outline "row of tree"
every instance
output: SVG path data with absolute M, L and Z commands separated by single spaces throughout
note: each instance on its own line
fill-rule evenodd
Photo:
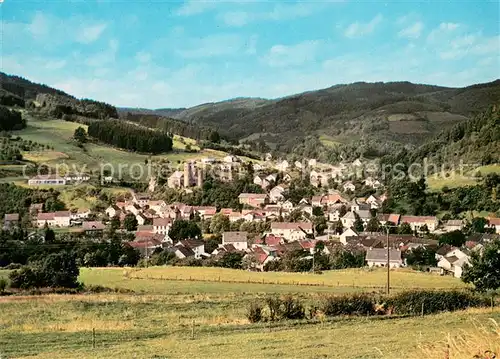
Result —
M 9 131 L 20 130 L 26 127 L 26 120 L 22 116 L 20 112 L 12 109 L 10 109 L 4 106 L 0 106 L 0 131 Z
M 172 138 L 165 132 L 146 128 L 122 122 L 118 120 L 108 120 L 106 121 L 93 121 L 88 127 L 88 135 L 103 142 L 117 147 L 134 151 L 154 154 L 171 151 L 173 144 Z

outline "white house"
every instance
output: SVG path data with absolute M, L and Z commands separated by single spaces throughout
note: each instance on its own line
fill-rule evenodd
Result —
M 231 244 L 238 250 L 247 250 L 248 248 L 248 233 L 246 232 L 224 232 L 222 238 L 222 245 Z
M 495 232 L 498 234 L 500 234 L 500 218 L 494 218 L 490 217 L 488 218 L 489 224 L 490 226 L 495 228 Z
M 358 237 L 359 235 L 354 229 L 350 228 L 347 228 L 340 236 L 340 242 L 345 245 L 347 244 L 347 238 L 350 237 Z
M 182 246 L 191 249 L 194 253 L 195 258 L 199 259 L 203 256 L 201 255 L 206 255 L 203 241 L 194 239 L 191 239 L 187 240 L 182 240 L 177 243 L 176 246 Z
M 105 211 L 106 215 L 110 218 L 112 218 L 121 212 L 120 208 L 119 207 L 115 205 L 110 205 Z
M 355 191 L 355 185 L 350 181 L 347 182 L 343 184 L 343 188 L 345 192 L 350 191 Z
M 290 200 L 287 200 L 281 203 L 281 208 L 282 208 L 287 211 L 292 211 L 294 209 L 294 205 L 293 204 Z
M 142 211 L 140 205 L 136 203 L 132 203 L 134 204 L 127 204 L 129 205 L 125 206 L 125 210 L 132 213 L 136 216 Z
M 269 194 L 269 198 L 272 203 L 276 203 L 284 199 L 284 193 L 288 188 L 288 186 L 283 184 L 280 184 L 271 189 L 270 193 Z
M 271 233 L 276 236 L 283 237 L 288 240 L 291 241 L 301 240 L 306 238 L 306 234 L 313 234 L 313 228 L 312 223 L 308 222 L 271 222 Z
M 62 185 L 62 186 L 66 185 L 67 181 L 63 178 L 56 175 L 38 175 L 28 180 L 28 185 L 32 186 L 39 185 Z
M 367 250 L 365 259 L 369 267 L 387 267 L 387 248 L 372 248 Z M 397 249 L 389 249 L 389 266 L 392 268 L 399 268 L 403 266 L 403 261 L 401 255 L 401 251 Z
M 172 220 L 169 218 L 154 218 L 153 221 L 153 232 L 165 235 L 167 235 L 172 225 Z
M 443 269 L 448 272 L 451 272 L 455 277 L 460 278 L 462 274 L 464 266 L 469 263 L 469 256 L 458 248 L 454 248 L 440 258 L 437 265 L 438 267 Z
M 71 213 L 68 211 L 57 211 L 59 212 L 47 213 L 39 213 L 37 216 L 37 225 L 39 228 L 44 227 L 46 223 L 50 227 L 69 227 L 71 219 Z
M 438 225 L 438 221 L 437 217 L 433 216 L 401 216 L 400 223 L 408 223 L 412 229 L 412 230 L 417 231 L 421 231 L 421 227 L 427 226 L 428 230 L 431 232 L 435 231 Z
M 462 230 L 464 226 L 464 221 L 460 219 L 456 220 L 449 220 L 444 223 L 444 230 L 448 232 L 450 232 L 458 230 Z

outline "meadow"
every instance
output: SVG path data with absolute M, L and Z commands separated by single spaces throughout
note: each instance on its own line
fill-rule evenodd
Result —
M 272 357 L 295 358 L 397 358 L 405 357 L 430 358 L 432 353 L 443 354 L 449 340 L 477 333 L 475 326 L 487 324 L 490 318 L 500 322 L 500 309 L 479 309 L 421 317 L 405 318 L 370 317 L 330 318 L 320 317 L 302 320 L 251 324 L 246 317 L 247 308 L 252 301 L 273 294 L 293 293 L 309 306 L 321 300 L 324 295 L 363 290 L 359 287 L 341 287 L 336 288 L 290 284 L 285 285 L 267 284 L 273 278 L 264 278 L 264 284 L 175 280 L 135 279 L 122 268 L 83 268 L 79 279 L 87 285 L 97 285 L 134 290 L 134 293 L 111 293 L 68 295 L 14 296 L 0 298 L 0 357 L 13 358 L 49 358 L 53 359 L 80 358 L 267 358 Z M 169 271 L 178 276 L 182 273 L 199 277 L 206 269 L 210 275 L 224 275 L 227 280 L 239 279 L 241 275 L 262 274 L 228 270 L 168 267 L 142 269 L 133 273 L 156 275 Z M 303 283 L 310 282 L 314 276 L 327 278 L 344 277 L 346 282 L 363 280 L 358 284 L 369 286 L 378 284 L 378 272 L 361 274 L 354 270 L 323 274 L 290 274 L 290 278 Z M 436 280 L 443 280 L 442 286 L 454 287 L 455 281 L 440 277 L 432 278 L 420 273 L 401 272 L 400 282 L 436 285 Z M 481 335 L 482 340 L 495 340 L 495 332 L 491 330 Z M 284 273 L 265 273 L 285 281 Z M 471 358 L 457 355 L 448 358 Z
M 191 160 L 198 160 L 204 157 L 211 157 L 220 159 L 227 155 L 225 152 L 206 149 L 196 152 L 186 152 L 186 144 L 190 145 L 192 150 L 199 150 L 195 140 L 175 135 L 172 152 L 153 156 L 122 150 L 98 143 L 88 143 L 82 148 L 72 139 L 75 129 L 79 127 L 87 128 L 87 126 L 77 123 L 58 120 L 44 120 L 28 117 L 28 127 L 20 131 L 13 133 L 25 140 L 29 140 L 53 147 L 52 150 L 22 153 L 27 160 L 39 163 L 45 163 L 52 166 L 65 162 L 71 168 L 74 164 L 77 169 L 83 169 L 89 171 L 99 171 L 101 164 L 109 164 L 116 170 L 120 165 L 133 166 L 144 166 L 146 161 L 168 161 L 173 164 Z

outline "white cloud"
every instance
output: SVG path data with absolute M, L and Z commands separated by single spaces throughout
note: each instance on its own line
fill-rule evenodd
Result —
M 452 31 L 458 28 L 459 26 L 459 24 L 457 23 L 453 23 L 449 22 L 447 23 L 441 23 L 439 27 L 439 29 L 448 31 Z
M 431 31 L 428 36 L 427 39 L 429 42 L 438 41 L 456 30 L 460 27 L 460 24 L 456 23 L 447 22 L 443 22 L 436 28 Z
M 500 35 L 490 37 L 486 37 L 479 33 L 474 34 L 468 34 L 457 37 L 448 42 L 439 53 L 440 58 L 444 60 L 454 60 L 463 58 L 467 56 L 478 56 L 495 55 L 500 59 Z
M 141 51 L 136 53 L 135 58 L 138 62 L 143 63 L 147 63 L 151 61 L 151 54 L 147 52 Z
M 277 3 L 269 11 L 255 11 L 253 12 L 248 10 L 244 11 L 242 10 L 228 11 L 220 14 L 219 17 L 225 24 L 229 26 L 240 27 L 252 22 L 261 21 L 279 21 L 292 20 L 298 18 L 306 17 L 320 11 L 333 2 L 342 2 L 342 0 L 336 0 L 338 1 L 320 2 L 304 2 L 291 4 L 281 3 Z
M 76 40 L 81 43 L 88 44 L 93 42 L 99 39 L 105 30 L 108 24 L 102 23 L 101 24 L 97 24 L 85 26 L 80 29 L 76 37 Z
M 176 52 L 181 56 L 185 58 L 193 58 L 212 57 L 226 55 L 231 55 L 239 52 L 244 46 L 244 41 L 240 36 L 233 34 L 216 34 L 197 39 L 189 39 L 184 42 L 184 47 L 176 49 Z
M 49 70 L 56 70 L 61 69 L 66 66 L 67 62 L 66 60 L 62 59 L 63 60 L 59 60 L 53 59 L 55 60 L 50 60 L 46 63 L 45 68 Z
M 93 67 L 102 67 L 114 63 L 116 59 L 116 55 L 118 51 L 119 47 L 119 43 L 116 39 L 109 40 L 108 48 L 104 50 L 93 55 L 88 56 L 86 60 L 86 65 Z
M 375 29 L 382 21 L 383 18 L 381 14 L 379 14 L 370 21 L 366 23 L 356 22 L 349 25 L 345 30 L 344 35 L 349 38 L 360 37 L 372 33 Z
M 190 16 L 200 14 L 217 6 L 217 1 L 211 0 L 213 1 L 205 0 L 187 0 L 178 10 L 177 8 L 176 14 L 180 16 Z
M 414 39 L 419 38 L 424 27 L 424 24 L 421 22 L 415 22 L 415 23 L 399 31 L 398 36 L 401 37 L 408 38 L 412 38 Z
M 50 31 L 50 24 L 49 20 L 46 16 L 39 12 L 37 12 L 30 23 L 27 25 L 27 29 L 31 34 L 34 38 L 40 38 L 44 37 L 48 35 Z
M 268 65 L 272 67 L 281 67 L 301 65 L 309 61 L 313 61 L 316 55 L 317 50 L 321 44 L 321 41 L 315 40 L 306 41 L 293 45 L 276 45 L 271 48 L 266 56 L 261 59 Z
M 246 53 L 250 55 L 253 55 L 257 53 L 257 46 L 258 36 L 256 35 L 252 35 L 249 40 L 246 44 Z

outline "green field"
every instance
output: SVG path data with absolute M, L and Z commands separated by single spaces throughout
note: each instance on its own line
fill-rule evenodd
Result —
M 206 268 L 147 268 L 139 271 L 114 268 L 82 269 L 80 279 L 86 284 L 133 289 L 135 293 L 124 294 L 110 293 L 101 294 L 22 296 L 0 297 L 0 356 L 8 358 L 48 358 L 52 359 L 85 358 L 294 358 L 425 358 L 424 353 L 432 352 L 438 342 L 444 348 L 448 334 L 455 336 L 471 332 L 475 325 L 487 323 L 490 317 L 500 322 L 500 309 L 474 310 L 421 317 L 403 318 L 370 317 L 334 318 L 318 317 L 306 320 L 250 324 L 245 316 L 249 303 L 270 294 L 294 293 L 308 306 L 320 301 L 324 294 L 360 290 L 352 287 L 332 288 L 319 286 L 267 284 L 275 278 L 283 281 L 288 277 L 304 284 L 324 275 L 325 281 L 338 276 L 347 282 L 353 279 L 361 281 L 359 285 L 374 286 L 381 279 L 383 271 L 368 272 L 363 274 L 356 270 L 326 273 L 322 275 L 267 273 L 263 284 L 233 283 L 179 280 L 131 279 L 131 272 L 149 275 L 182 274 L 200 277 L 207 270 L 208 275 L 223 275 L 225 280 L 235 280 L 252 275 L 264 274 Z M 429 277 L 423 273 L 393 272 L 399 283 L 436 285 L 442 279 L 441 286 L 453 287 L 456 283 L 453 278 Z M 480 337 L 490 340 L 491 331 Z
M 99 170 L 102 164 L 108 164 L 114 168 L 116 173 L 120 165 L 122 165 L 123 173 L 128 174 L 131 167 L 134 174 L 140 174 L 139 164 L 143 168 L 146 160 L 151 160 L 155 161 L 166 160 L 173 164 L 190 160 L 196 160 L 206 157 L 223 158 L 227 153 L 208 149 L 193 153 L 185 152 L 185 146 L 189 143 L 194 151 L 199 149 L 193 139 L 182 138 L 183 144 L 180 136 L 174 136 L 174 147 L 171 153 L 152 156 L 118 149 L 106 145 L 91 143 L 84 144 L 85 150 L 79 147 L 72 138 L 75 129 L 81 126 L 86 128 L 86 126 L 76 123 L 59 120 L 41 120 L 28 117 L 28 127 L 20 131 L 16 131 L 14 135 L 19 136 L 25 140 L 29 140 L 53 147 L 53 150 L 30 152 L 26 152 L 22 155 L 28 160 L 53 166 L 64 163 L 72 169 L 74 165 L 77 170 L 94 171 Z

